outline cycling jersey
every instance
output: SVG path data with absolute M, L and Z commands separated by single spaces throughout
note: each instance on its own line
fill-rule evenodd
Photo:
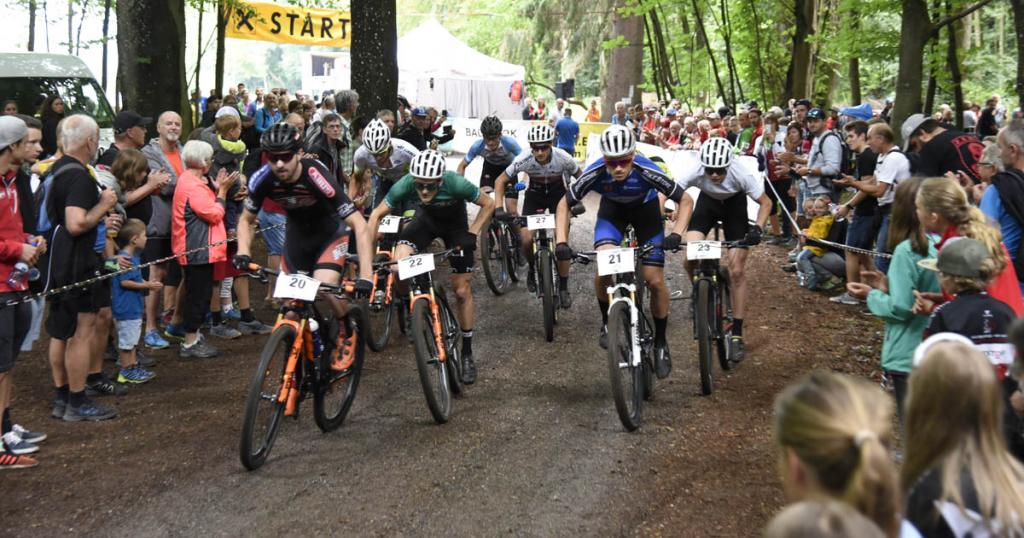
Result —
M 382 168 L 377 162 L 374 156 L 365 146 L 360 146 L 354 153 L 354 169 L 357 174 L 365 170 L 369 170 L 387 183 L 394 183 L 401 179 L 408 171 L 410 162 L 419 152 L 413 145 L 403 140 L 392 138 L 391 143 L 392 150 L 389 159 L 389 164 Z
M 726 177 L 722 182 L 717 183 L 709 179 L 704 173 L 704 169 L 699 160 L 695 160 L 681 173 L 679 183 L 685 189 L 691 187 L 697 187 L 702 194 L 720 201 L 725 200 L 738 193 L 745 194 L 756 200 L 760 198 L 764 192 L 764 183 L 762 178 L 753 173 L 745 166 L 738 162 L 733 162 L 728 168 Z
M 586 168 L 582 176 L 570 186 L 567 195 L 568 202 L 573 205 L 581 201 L 587 193 L 594 191 L 600 194 L 604 200 L 627 206 L 637 206 L 656 198 L 659 192 L 678 203 L 683 195 L 683 189 L 673 182 L 652 160 L 637 154 L 634 158 L 633 169 L 624 181 L 615 181 L 605 168 L 604 156 L 599 158 Z
M 514 182 L 520 173 L 525 172 L 529 177 L 530 185 L 557 183 L 567 185 L 575 175 L 579 175 L 580 168 L 577 162 L 566 152 L 558 148 L 552 147 L 550 158 L 547 163 L 541 164 L 532 153 L 519 155 L 506 169 L 504 173 Z
M 478 156 L 483 157 L 484 162 L 504 167 L 509 165 L 522 151 L 518 143 L 513 137 L 506 135 L 502 135 L 500 142 L 496 149 L 492 150 L 487 148 L 485 140 L 482 138 L 475 142 L 465 156 L 465 161 L 467 164 L 471 162 Z

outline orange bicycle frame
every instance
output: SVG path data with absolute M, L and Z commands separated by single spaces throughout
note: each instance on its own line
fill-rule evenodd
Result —
M 417 300 L 423 299 L 429 302 L 432 319 L 433 330 L 434 334 L 440 362 L 445 362 L 447 358 L 446 348 L 444 341 L 440 319 L 440 313 L 432 287 L 428 294 L 414 295 L 410 292 L 410 315 L 412 315 L 413 309 Z
M 286 319 L 283 315 L 279 315 L 275 328 L 286 324 L 294 327 L 297 335 L 291 347 L 277 398 L 278 404 L 285 404 L 285 416 L 293 416 L 296 410 L 299 391 L 295 374 L 300 357 L 305 350 L 307 356 L 312 356 L 312 341 L 306 334 L 308 326 L 305 319 L 298 321 Z

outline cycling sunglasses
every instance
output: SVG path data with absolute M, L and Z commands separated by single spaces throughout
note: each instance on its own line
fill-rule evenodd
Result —
M 615 159 L 606 159 L 605 163 L 608 168 L 624 168 L 629 165 L 633 162 L 634 158 L 633 154 L 631 154 L 626 156 Z
M 718 168 L 704 167 L 704 171 L 706 175 L 725 176 L 727 173 L 727 168 Z
M 551 144 L 531 144 L 531 151 L 545 151 L 550 149 L 551 148 Z
M 416 190 L 423 192 L 432 192 L 438 190 L 441 182 L 414 182 Z
M 284 163 L 288 163 L 297 155 L 293 152 L 287 152 L 283 153 L 267 153 L 268 160 L 271 164 L 275 164 L 279 161 Z

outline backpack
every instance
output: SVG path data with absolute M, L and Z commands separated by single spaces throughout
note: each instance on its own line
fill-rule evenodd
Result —
M 835 131 L 828 131 L 823 135 L 816 152 L 820 155 L 823 151 L 824 141 L 830 136 L 835 136 L 840 143 L 841 151 L 841 160 L 838 174 L 829 176 L 821 176 L 821 185 L 831 190 L 835 190 L 832 180 L 843 175 L 855 175 L 856 169 L 856 160 L 852 151 L 840 135 Z
M 80 170 L 87 171 L 85 167 L 77 163 L 70 163 L 59 169 L 56 173 L 48 171 L 40 181 L 40 185 L 34 196 L 35 213 L 37 216 L 36 233 L 44 237 L 49 243 L 52 239 L 52 231 L 54 227 L 55 213 L 56 209 L 52 207 L 53 204 L 49 195 L 54 180 L 66 171 L 75 169 Z

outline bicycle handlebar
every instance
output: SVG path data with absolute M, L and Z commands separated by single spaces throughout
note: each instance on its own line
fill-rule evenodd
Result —
M 434 257 L 443 259 L 451 257 L 461 257 L 465 255 L 461 249 L 454 248 L 435 253 L 427 253 L 433 255 Z M 398 264 L 400 260 L 392 260 L 390 261 L 382 261 L 374 262 L 373 265 L 374 270 L 387 267 L 393 266 Z
M 321 282 L 318 290 L 338 296 L 343 296 L 347 298 L 355 293 L 355 281 L 349 280 L 344 280 L 338 285 L 334 285 Z M 266 276 L 281 276 L 282 272 L 277 270 L 271 269 L 251 262 L 248 267 L 250 274 L 262 282 L 266 283 Z

